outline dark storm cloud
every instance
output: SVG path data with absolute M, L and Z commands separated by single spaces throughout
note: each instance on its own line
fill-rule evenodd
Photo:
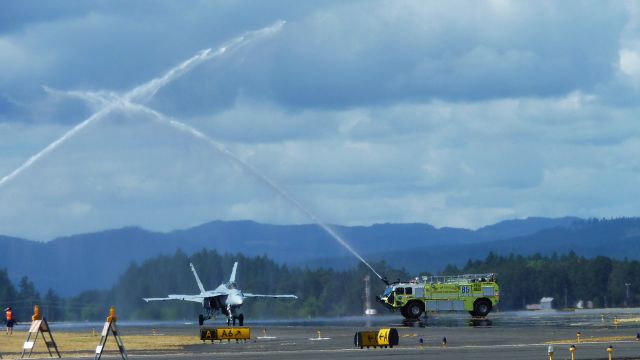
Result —
M 563 2 L 515 2 L 502 8 L 488 6 L 486 2 L 424 3 L 405 7 L 402 2 L 381 3 L 378 10 L 348 5 L 333 13 L 315 16 L 300 24 L 292 24 L 281 38 L 275 56 L 272 82 L 279 101 L 302 106 L 354 106 L 408 100 L 426 100 L 435 98 L 451 100 L 474 101 L 494 98 L 532 96 L 556 96 L 575 90 L 588 90 L 612 77 L 618 53 L 619 36 L 627 20 L 624 10 L 616 5 L 601 7 L 589 6 L 596 4 Z
M 226 59 L 224 65 L 208 64 L 191 75 L 193 79 L 208 79 L 200 81 L 190 81 L 165 90 L 166 97 L 159 102 L 168 107 L 172 99 L 193 105 L 177 114 L 189 115 L 228 107 L 240 94 L 294 109 L 299 108 L 335 109 L 438 99 L 453 101 L 478 101 L 500 98 L 562 96 L 573 91 L 589 92 L 612 80 L 615 74 L 620 35 L 628 19 L 623 4 L 609 4 L 603 7 L 593 3 L 494 2 L 459 2 L 443 4 L 436 2 L 372 2 L 366 3 L 345 3 L 314 12 L 298 20 L 289 22 L 281 35 L 271 41 L 257 45 L 240 58 Z
M 37 2 L 24 2 L 16 1 L 3 3 L 4 13 L 13 20 L 5 24 L 0 37 L 0 90 L 31 105 L 40 116 L 33 115 L 30 119 L 20 118 L 15 121 L 49 119 L 53 121 L 76 122 L 78 118 L 72 120 L 49 111 L 67 106 L 64 102 L 51 107 L 49 97 L 42 92 L 41 85 L 64 89 L 109 90 L 123 91 L 159 75 L 173 66 L 203 49 L 215 46 L 248 30 L 255 30 L 272 24 L 280 18 L 296 19 L 317 6 L 293 1 L 249 3 L 235 1 L 221 2 L 143 1 L 139 2 L 119 1 L 111 2 L 103 1 L 87 2 L 68 10 L 67 2 L 43 2 L 40 8 Z M 221 94 L 237 93 L 237 81 L 227 74 L 225 79 L 217 84 Z M 178 98 L 175 103 L 187 109 L 194 108 L 183 98 Z M 192 86 L 197 89 L 213 79 L 199 79 Z M 192 92 L 185 94 L 186 99 L 198 97 Z M 209 95 L 219 97 L 216 92 Z M 229 83 L 228 87 L 219 87 Z
M 397 2 L 393 1 L 314 3 L 292 1 L 270 2 L 230 2 L 126 1 L 82 3 L 77 7 L 65 2 L 10 2 L 3 5 L 12 20 L 5 23 L 3 41 L 13 50 L 0 59 L 0 66 L 9 63 L 16 69 L 0 81 L 0 91 L 34 104 L 43 101 L 42 84 L 60 88 L 126 90 L 157 75 L 201 49 L 213 46 L 247 30 L 263 27 L 280 18 L 289 23 L 278 37 L 243 50 L 240 54 L 204 65 L 162 92 L 154 105 L 175 115 L 186 116 L 211 114 L 229 107 L 240 96 L 278 104 L 286 108 L 343 108 L 437 99 L 460 101 L 478 101 L 497 98 L 558 96 L 575 90 L 588 91 L 613 77 L 620 34 L 627 20 L 623 4 L 580 2 Z M 20 58 L 29 57 L 31 63 L 20 65 Z M 49 116 L 59 121 L 66 116 Z
M 20 0 L 18 1 L 3 1 L 0 5 L 0 33 L 9 33 L 23 30 L 35 23 L 61 20 L 78 16 L 88 12 L 93 5 L 89 2 L 46 0 Z M 98 5 L 95 2 L 93 6 Z

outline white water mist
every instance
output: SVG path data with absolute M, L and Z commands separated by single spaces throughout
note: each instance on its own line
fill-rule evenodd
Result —
M 198 130 L 182 122 L 171 118 L 156 111 L 141 105 L 129 103 L 123 103 L 124 107 L 130 109 L 140 111 L 149 114 L 158 122 L 191 135 L 204 141 L 208 144 L 216 151 L 243 169 L 249 174 L 275 192 L 282 198 L 300 211 L 312 221 L 319 226 L 341 245 L 360 261 L 368 267 L 378 278 L 383 279 L 381 275 L 356 251 L 338 234 L 318 217 L 304 206 L 294 197 L 268 177 L 230 151 L 220 143 L 215 141 L 205 134 Z
M 221 56 L 262 37 L 273 34 L 279 31 L 286 22 L 278 21 L 274 25 L 257 31 L 249 32 L 228 42 L 214 51 L 210 48 L 202 51 L 169 70 L 162 76 L 136 87 L 123 95 L 114 92 L 58 91 L 44 86 L 44 90 L 55 95 L 80 98 L 95 106 L 101 106 L 101 109 L 67 132 L 60 138 L 49 145 L 11 173 L 0 180 L 0 188 L 31 166 L 37 161 L 86 127 L 116 110 L 133 111 L 142 112 L 152 116 L 156 121 L 200 139 L 207 143 L 216 151 L 243 169 L 249 174 L 275 192 L 286 201 L 292 205 L 325 231 L 335 240 L 372 271 L 378 278 L 384 279 L 374 268 L 337 233 L 303 205 L 294 197 L 268 177 L 218 143 L 202 132 L 186 124 L 166 116 L 139 103 L 149 101 L 160 89 L 205 61 Z
M 85 92 L 83 98 L 90 98 L 90 102 L 95 105 L 100 97 L 105 105 L 101 109 L 68 131 L 62 136 L 31 157 L 16 169 L 0 179 L 0 189 L 43 157 L 74 136 L 89 125 L 103 118 L 114 110 L 120 101 L 147 101 L 157 93 L 160 89 L 192 69 L 197 65 L 205 61 L 221 56 L 262 37 L 274 34 L 281 30 L 285 23 L 284 21 L 278 21 L 274 25 L 255 31 L 248 32 L 228 42 L 214 51 L 210 48 L 201 51 L 196 55 L 169 70 L 162 76 L 149 81 L 120 96 L 114 93 L 110 93 L 109 99 L 97 92 Z M 75 95 L 82 95 L 83 92 L 75 92 Z M 46 92 L 52 90 L 45 87 Z

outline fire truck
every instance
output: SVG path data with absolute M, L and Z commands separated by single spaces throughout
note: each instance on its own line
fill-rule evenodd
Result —
M 468 311 L 472 316 L 481 318 L 487 316 L 499 301 L 499 286 L 496 281 L 496 274 L 491 273 L 487 274 L 469 274 L 453 276 L 427 276 L 419 277 L 407 282 L 398 282 L 389 284 L 382 295 L 375 298 L 390 310 L 399 310 L 406 319 L 412 320 L 419 319 L 422 314 L 431 311 Z

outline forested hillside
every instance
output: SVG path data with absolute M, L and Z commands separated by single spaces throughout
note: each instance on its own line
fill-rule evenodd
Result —
M 498 279 L 501 286 L 500 309 L 523 309 L 525 304 L 538 302 L 544 296 L 555 297 L 555 308 L 572 307 L 579 300 L 592 300 L 596 307 L 618 307 L 626 305 L 626 283 L 631 283 L 629 305 L 640 305 L 640 261 L 616 260 L 606 257 L 584 258 L 572 252 L 561 256 L 555 255 L 549 256 L 533 255 L 525 257 L 518 255 L 501 255 L 490 254 L 486 259 L 478 261 L 468 261 L 466 265 L 460 269 L 454 266 L 448 266 L 444 272 L 448 274 L 494 272 L 498 273 Z
M 313 269 L 280 265 L 264 256 L 222 255 L 214 251 L 202 250 L 189 257 L 180 251 L 170 256 L 160 256 L 139 264 L 131 264 L 112 289 L 105 291 L 87 291 L 75 297 L 62 299 L 51 291 L 42 296 L 35 290 L 32 283 L 25 278 L 16 286 L 10 282 L 5 269 L 0 272 L 0 301 L 4 306 L 13 305 L 19 319 L 28 319 L 34 304 L 39 303 L 50 320 L 98 320 L 104 317 L 109 306 L 116 305 L 121 319 L 182 320 L 194 321 L 201 310 L 199 304 L 183 302 L 144 303 L 142 297 L 163 297 L 171 293 L 193 294 L 199 292 L 188 265 L 190 261 L 194 263 L 206 288 L 210 290 L 228 279 L 234 260 L 239 262 L 237 281 L 242 290 L 254 293 L 290 293 L 300 296 L 298 300 L 249 299 L 242 310 L 249 319 L 264 318 L 306 318 L 328 316 L 358 315 L 363 313 L 364 277 L 369 273 L 367 267 L 361 266 L 344 271 L 325 269 Z M 627 300 L 625 283 L 631 284 L 628 305 L 640 304 L 640 261 L 616 260 L 605 257 L 586 258 L 570 253 L 566 255 L 541 256 L 499 255 L 491 254 L 483 260 L 470 260 L 463 267 L 447 266 L 444 274 L 496 272 L 501 286 L 500 310 L 520 310 L 528 303 L 534 303 L 544 296 L 554 296 L 557 309 L 566 305 L 571 307 L 579 300 L 592 300 L 596 306 L 624 306 Z M 406 279 L 418 275 L 388 268 L 383 262 L 374 267 L 390 279 Z M 372 293 L 377 295 L 385 286 L 372 276 Z M 387 310 L 377 307 L 383 314 Z
M 192 254 L 204 248 L 224 253 L 242 253 L 248 256 L 266 255 L 278 263 L 304 267 L 346 269 L 353 267 L 358 262 L 349 252 L 317 225 L 283 225 L 261 224 L 250 221 L 213 221 L 196 227 L 164 233 L 149 231 L 135 227 L 124 228 L 58 238 L 45 243 L 0 235 L 0 246 L 6 255 L 0 258 L 0 268 L 7 268 L 12 281 L 17 282 L 24 276 L 28 276 L 39 291 L 44 292 L 51 287 L 64 296 L 72 296 L 89 289 L 110 289 L 132 261 L 139 263 L 160 255 L 172 255 L 178 248 L 188 254 Z M 506 221 L 473 231 L 466 229 L 446 228 L 438 229 L 428 224 L 376 224 L 369 226 L 333 226 L 334 231 L 347 239 L 351 246 L 367 259 L 384 260 L 398 267 L 402 266 L 415 271 L 437 271 L 460 257 L 444 257 L 446 252 L 438 250 L 443 247 L 470 244 L 531 234 L 546 229 L 571 226 L 576 218 L 547 219 L 543 218 L 530 218 Z M 407 251 L 411 254 L 425 249 L 438 251 L 438 258 L 430 257 L 427 263 L 422 255 L 407 260 Z M 345 259 L 339 265 L 335 261 L 336 257 Z M 481 259 L 489 252 L 476 253 Z M 371 257 L 375 253 L 384 253 L 382 257 Z M 403 252 L 397 256 L 394 251 Z

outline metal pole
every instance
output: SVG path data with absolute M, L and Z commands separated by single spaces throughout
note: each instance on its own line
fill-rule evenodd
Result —
M 630 295 L 630 287 L 631 283 L 625 283 L 626 289 L 626 296 L 625 305 L 627 308 L 630 304 L 629 305 Z
M 576 349 L 575 345 L 571 345 L 571 348 L 570 346 L 569 350 L 571 354 L 571 360 L 575 360 L 575 353 Z

